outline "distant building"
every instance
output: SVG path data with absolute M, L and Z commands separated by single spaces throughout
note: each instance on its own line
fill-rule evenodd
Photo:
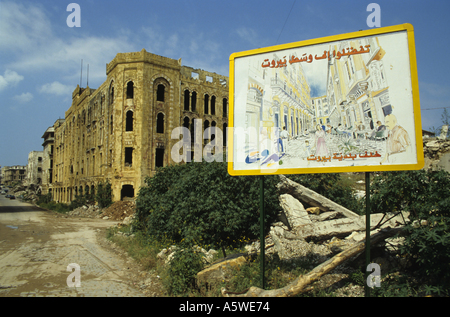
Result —
M 3 177 L 2 181 L 4 185 L 9 186 L 14 184 L 18 182 L 22 182 L 25 180 L 26 176 L 26 166 L 6 166 L 2 168 L 2 179 Z
M 61 124 L 65 121 L 59 118 L 53 126 L 49 127 L 45 132 L 42 137 L 44 141 L 42 145 L 43 147 L 43 152 L 42 175 L 42 194 L 44 195 L 52 192 L 53 174 L 53 162 L 54 142 L 55 138 L 54 137 L 55 125 L 57 126 L 61 123 Z
M 429 138 L 437 136 L 435 134 L 435 133 L 425 130 L 422 129 L 422 136 L 425 138 Z
M 29 185 L 33 184 L 35 185 L 39 185 L 39 187 L 42 183 L 42 179 L 43 169 L 42 171 L 43 163 L 43 151 L 31 151 L 28 156 L 27 173 L 26 180 L 26 184 Z

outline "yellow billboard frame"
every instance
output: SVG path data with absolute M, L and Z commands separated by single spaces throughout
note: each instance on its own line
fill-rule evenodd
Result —
M 302 41 L 257 49 L 234 53 L 230 55 L 229 62 L 229 125 L 230 131 L 234 131 L 235 127 L 235 84 L 236 80 L 235 75 L 235 64 L 237 59 L 245 57 L 250 57 L 267 53 L 275 53 L 284 50 L 296 48 L 301 48 L 318 44 L 326 44 L 334 42 L 362 38 L 377 35 L 383 35 L 398 32 L 406 32 L 409 57 L 411 88 L 414 120 L 414 140 L 411 136 L 411 141 L 415 141 L 415 144 L 417 163 L 409 164 L 396 164 L 392 165 L 388 164 L 349 166 L 331 166 L 296 168 L 278 168 L 272 172 L 259 169 L 234 169 L 235 158 L 234 147 L 235 136 L 233 132 L 228 134 L 228 173 L 233 176 L 244 175 L 294 174 L 317 173 L 363 172 L 387 171 L 408 170 L 417 170 L 423 168 L 424 164 L 420 102 L 416 58 L 414 35 L 414 30 L 412 24 L 402 24 L 399 25 L 367 30 Z

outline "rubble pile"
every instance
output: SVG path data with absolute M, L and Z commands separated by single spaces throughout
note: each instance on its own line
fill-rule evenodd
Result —
M 15 195 L 16 197 L 17 198 L 26 201 L 36 202 L 38 199 L 38 195 L 41 191 L 41 189 L 39 185 L 32 184 L 28 185 L 25 185 L 21 183 L 20 183 L 16 185 L 11 189 L 11 194 Z
M 302 258 L 308 261 L 311 269 L 364 240 L 366 236 L 365 215 L 361 216 L 335 203 L 315 192 L 287 178 L 281 174 L 278 186 L 281 193 L 279 197 L 281 210 L 277 221 L 271 224 L 269 235 L 265 238 L 265 254 L 272 254 L 276 253 L 282 261 Z M 402 212 L 395 215 L 371 214 L 370 225 L 372 235 L 386 228 L 393 228 L 403 226 L 408 219 L 409 213 Z M 198 280 L 212 282 L 215 278 L 219 280 L 224 278 L 223 267 L 236 264 L 232 262 L 224 261 L 219 265 L 208 267 L 197 274 Z M 352 270 L 345 266 L 340 266 L 333 270 L 332 278 L 339 280 Z M 260 245 L 257 241 L 245 247 L 248 254 L 260 252 Z M 386 240 L 392 245 L 401 244 L 401 240 L 391 238 Z M 382 258 L 377 258 L 377 263 L 386 262 Z M 243 255 L 239 265 L 246 263 Z
M 287 193 L 280 195 L 280 205 L 282 209 L 280 221 L 272 224 L 267 244 L 273 243 L 274 249 L 283 260 L 308 254 L 315 254 L 319 263 L 330 256 L 343 251 L 355 244 L 365 239 L 365 215 L 361 216 L 345 209 L 340 210 L 335 206 L 331 206 L 325 197 L 313 192 L 281 175 L 279 187 Z M 384 228 L 392 228 L 404 225 L 403 219 L 408 220 L 409 213 L 403 212 L 396 215 L 371 214 L 370 219 L 371 234 L 377 233 Z M 307 201 L 315 206 L 305 209 L 302 202 Z
M 450 140 L 435 138 L 437 139 L 424 139 L 423 144 L 425 163 L 424 169 L 430 169 L 434 170 L 439 169 L 443 169 L 450 173 L 450 153 L 449 155 L 450 149 Z
M 100 210 L 98 206 L 96 205 L 90 205 L 88 206 L 84 205 L 84 206 L 74 209 L 66 214 L 69 216 L 78 217 L 96 218 L 100 218 Z
M 135 202 L 133 201 L 119 201 L 112 204 L 112 205 L 107 208 L 103 209 L 103 210 L 100 217 L 106 220 L 114 220 L 123 221 L 127 219 L 125 218 L 131 219 L 135 212 Z

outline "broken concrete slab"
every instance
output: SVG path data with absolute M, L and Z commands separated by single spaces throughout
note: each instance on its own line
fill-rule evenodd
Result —
M 359 216 L 352 211 L 342 206 L 319 194 L 289 179 L 283 175 L 279 175 L 280 182 L 277 187 L 281 193 L 287 193 L 291 195 L 302 203 L 306 203 L 314 207 L 319 207 L 321 211 L 325 212 L 334 211 L 339 211 L 347 217 L 350 218 L 355 218 Z
M 279 196 L 280 204 L 284 212 L 289 223 L 289 227 L 294 228 L 303 225 L 312 223 L 309 216 L 302 204 L 298 200 L 292 196 L 288 194 L 283 194 Z
M 363 216 L 359 216 L 356 218 L 348 218 L 336 219 L 325 221 L 312 223 L 312 224 L 299 227 L 295 229 L 296 233 L 299 238 L 307 239 L 324 240 L 334 237 L 338 237 L 342 238 L 350 234 L 355 231 L 364 231 L 366 228 L 365 219 L 365 215 Z M 372 229 L 379 223 L 383 216 L 383 214 L 372 214 L 370 221 Z M 390 224 L 386 224 L 382 227 L 388 226 Z
M 342 216 L 342 213 L 340 212 L 335 211 L 331 212 L 327 212 L 323 213 L 318 216 L 318 221 L 320 221 L 331 220 Z

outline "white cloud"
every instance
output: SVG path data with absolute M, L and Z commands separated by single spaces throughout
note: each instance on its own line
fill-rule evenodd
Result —
M 261 47 L 261 41 L 259 38 L 257 31 L 251 28 L 246 27 L 242 27 L 235 30 L 236 34 L 244 41 L 249 43 L 253 48 Z
M 21 103 L 26 103 L 32 100 L 33 99 L 33 95 L 31 93 L 27 92 L 28 93 L 22 93 L 21 95 L 17 95 L 13 97 L 15 100 Z
M 40 93 L 48 93 L 58 95 L 70 95 L 74 87 L 66 85 L 63 84 L 57 81 L 53 81 L 55 82 L 45 84 L 40 87 L 39 90 Z
M 9 86 L 13 86 L 17 85 L 20 81 L 24 79 L 25 78 L 17 73 L 17 72 L 7 69 L 4 73 L 4 76 L 0 75 L 0 92 Z
M 79 83 L 80 73 L 80 63 L 83 58 L 83 86 L 86 82 L 86 66 L 90 64 L 89 79 L 91 84 L 96 85 L 102 82 L 106 76 L 105 63 L 110 62 L 118 52 L 135 51 L 133 41 L 123 33 L 112 37 L 86 35 L 81 32 L 76 33 L 76 36 L 64 37 L 56 34 L 65 32 L 60 30 L 55 33 L 55 27 L 50 21 L 55 20 L 47 9 L 40 4 L 32 3 L 25 5 L 2 0 L 0 14 L 0 52 L 11 55 L 8 66 L 22 72 L 37 71 L 62 70 L 68 75 L 65 79 L 72 80 L 75 84 Z M 0 78 L 0 89 L 4 88 L 6 82 Z
M 0 29 L 2 30 L 0 33 L 0 50 L 14 51 L 19 50 L 25 51 L 40 44 L 44 44 L 43 42 L 52 35 L 49 19 L 46 14 L 42 6 L 34 4 L 24 5 L 16 2 L 2 1 L 0 13 Z

